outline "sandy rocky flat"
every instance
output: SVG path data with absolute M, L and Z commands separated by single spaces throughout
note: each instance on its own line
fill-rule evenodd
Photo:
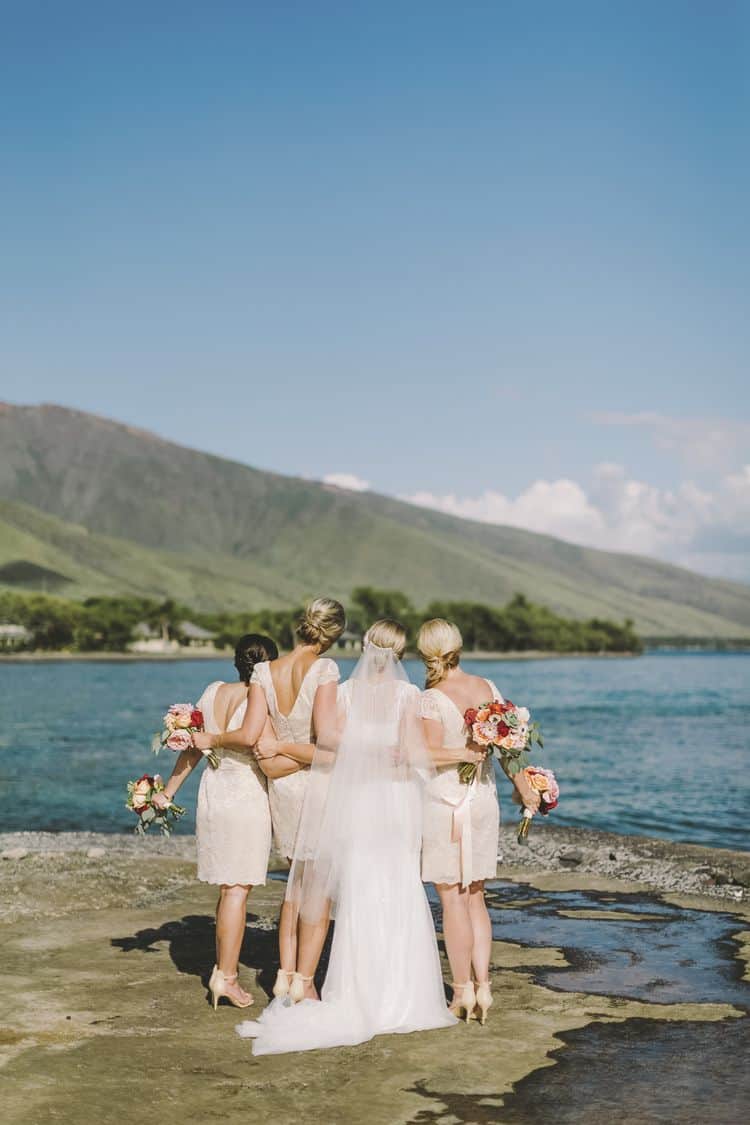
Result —
M 474 1022 L 444 1031 L 378 1038 L 359 1047 L 257 1059 L 233 1032 L 239 1013 L 224 1005 L 215 1014 L 206 1001 L 205 982 L 212 963 L 214 890 L 194 881 L 194 839 L 180 835 L 168 841 L 115 835 L 24 833 L 0 836 L 0 934 L 3 1013 L 0 1022 L 0 1097 L 4 1125 L 95 1122 L 129 1125 L 153 1116 L 179 1122 L 317 1122 L 376 1125 L 504 1122 L 505 1101 L 523 1078 L 552 1064 L 566 1033 L 595 1024 L 670 1020 L 690 1028 L 708 1020 L 724 1027 L 746 1013 L 732 1003 L 665 1003 L 557 990 L 536 979 L 541 968 L 566 965 L 565 950 L 497 941 L 493 948 L 493 982 L 496 1004 L 484 1029 Z M 736 919 L 737 974 L 747 973 L 749 855 L 544 825 L 527 849 L 516 848 L 510 827 L 502 833 L 499 879 L 526 884 L 535 896 L 573 888 L 618 894 L 653 893 L 662 901 L 698 911 L 721 911 Z M 242 977 L 257 999 L 252 1013 L 263 1010 L 275 971 L 275 923 L 284 884 L 273 879 L 252 893 Z M 522 1120 L 546 1120 L 543 1110 Z

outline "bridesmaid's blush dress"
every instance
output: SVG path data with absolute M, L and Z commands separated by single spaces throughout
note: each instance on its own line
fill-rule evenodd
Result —
M 263 885 L 266 880 L 271 842 L 271 820 L 266 781 L 252 754 L 220 749 L 216 751 L 219 760 L 218 769 L 205 766 L 199 788 L 196 819 L 198 866 L 198 879 L 214 885 Z M 197 705 L 203 713 L 206 731 L 217 734 L 222 728 L 217 725 L 214 714 L 215 694 L 223 682 L 215 681 L 206 688 Z M 242 724 L 247 704 L 246 699 L 232 715 L 227 730 L 237 730 Z
M 438 768 L 428 787 L 424 818 L 422 853 L 422 880 L 436 884 L 460 884 L 466 886 L 473 882 L 496 878 L 499 824 L 499 808 L 492 755 L 488 755 L 470 786 L 460 782 L 457 765 Z M 457 749 L 465 747 L 470 737 L 462 714 L 453 701 L 442 691 L 432 688 L 422 694 L 421 711 L 423 717 L 439 721 L 443 725 L 444 746 Z M 488 681 L 488 696 L 502 703 L 502 697 L 493 683 Z
M 302 744 L 313 742 L 313 706 L 317 687 L 329 683 L 338 683 L 340 676 L 337 664 L 331 658 L 319 658 L 308 668 L 291 711 L 286 716 L 280 711 L 268 661 L 255 665 L 251 682 L 261 685 L 265 695 L 270 717 L 277 739 L 283 742 Z M 268 788 L 275 849 L 280 855 L 289 859 L 294 855 L 295 842 L 310 770 L 303 768 L 285 777 L 269 780 Z

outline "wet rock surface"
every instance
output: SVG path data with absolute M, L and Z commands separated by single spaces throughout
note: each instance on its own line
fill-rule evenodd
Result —
M 521 1125 L 552 1120 L 562 1125 L 598 1125 L 605 1120 L 624 1125 L 663 1125 L 677 1121 L 682 1125 L 703 1125 L 707 1122 L 735 1125 L 745 1122 L 750 1101 L 750 1069 L 736 1065 L 750 1051 L 750 1026 L 747 1021 L 727 1021 L 717 1025 L 688 1022 L 664 1023 L 634 1019 L 615 1025 L 597 1023 L 563 1034 L 564 1045 L 550 1056 L 555 1065 L 539 1069 L 518 1084 L 512 1094 L 504 1099 L 500 1119 L 504 1125 Z
M 750 910 L 722 892 L 728 885 L 712 884 L 699 896 L 686 894 L 701 862 L 714 870 L 741 869 L 745 857 L 621 837 L 578 836 L 543 826 L 528 849 L 516 849 L 509 828 L 502 844 L 507 859 L 489 893 L 494 929 L 492 976 L 495 1005 L 484 1029 L 474 1022 L 443 1031 L 379 1038 L 355 1048 L 256 1059 L 232 1030 L 242 1015 L 226 1005 L 212 1012 L 204 988 L 213 962 L 215 889 L 196 883 L 192 840 L 44 834 L 0 837 L 0 851 L 23 849 L 27 855 L 0 863 L 3 1012 L 0 1027 L 3 1121 L 8 1125 L 95 1122 L 105 1125 L 134 1125 L 151 1116 L 183 1122 L 325 1122 L 331 1125 L 567 1121 L 617 1120 L 731 1123 L 746 1091 L 742 1057 L 748 1025 Z M 256 997 L 253 1014 L 265 1005 L 276 970 L 276 918 L 284 887 L 278 877 L 252 893 L 240 976 Z M 666 887 L 613 877 L 596 865 L 612 851 L 630 872 L 657 870 Z M 557 864 L 557 852 L 575 847 L 584 854 L 575 870 Z M 702 1086 L 687 1071 L 689 1057 L 699 1070 L 705 1052 Z

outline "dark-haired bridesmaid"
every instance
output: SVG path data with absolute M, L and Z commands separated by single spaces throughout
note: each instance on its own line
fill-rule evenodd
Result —
M 218 748 L 219 767 L 204 769 L 198 795 L 196 825 L 199 880 L 218 885 L 220 890 L 216 911 L 216 961 L 209 983 L 215 1008 L 221 996 L 237 1007 L 248 1007 L 253 1001 L 252 996 L 241 987 L 238 981 L 239 956 L 245 931 L 247 900 L 251 886 L 265 884 L 271 844 L 271 821 L 266 778 L 251 753 Z M 236 683 L 213 682 L 206 687 L 197 705 L 203 713 L 206 731 L 210 733 L 237 729 L 242 725 L 247 705 L 249 684 L 256 664 L 278 659 L 277 645 L 267 636 L 248 634 L 240 639 L 235 650 L 235 665 L 239 677 Z M 154 802 L 165 805 L 170 801 L 202 756 L 196 748 L 180 754 L 162 795 Z

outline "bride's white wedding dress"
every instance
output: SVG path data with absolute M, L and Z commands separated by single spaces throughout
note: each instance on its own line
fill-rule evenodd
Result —
M 420 875 L 420 853 L 424 787 L 429 774 L 428 757 L 421 740 L 418 689 L 411 685 L 391 650 L 368 645 L 350 680 L 340 690 L 343 731 L 329 750 L 320 739 L 311 771 L 286 897 L 298 904 L 302 921 L 316 923 L 329 909 L 336 923 L 321 1001 L 305 1000 L 296 1005 L 276 998 L 256 1021 L 246 1021 L 236 1028 L 242 1037 L 254 1038 L 253 1053 L 257 1055 L 356 1044 L 380 1034 L 446 1027 L 456 1022 L 446 1005 L 434 926 Z

